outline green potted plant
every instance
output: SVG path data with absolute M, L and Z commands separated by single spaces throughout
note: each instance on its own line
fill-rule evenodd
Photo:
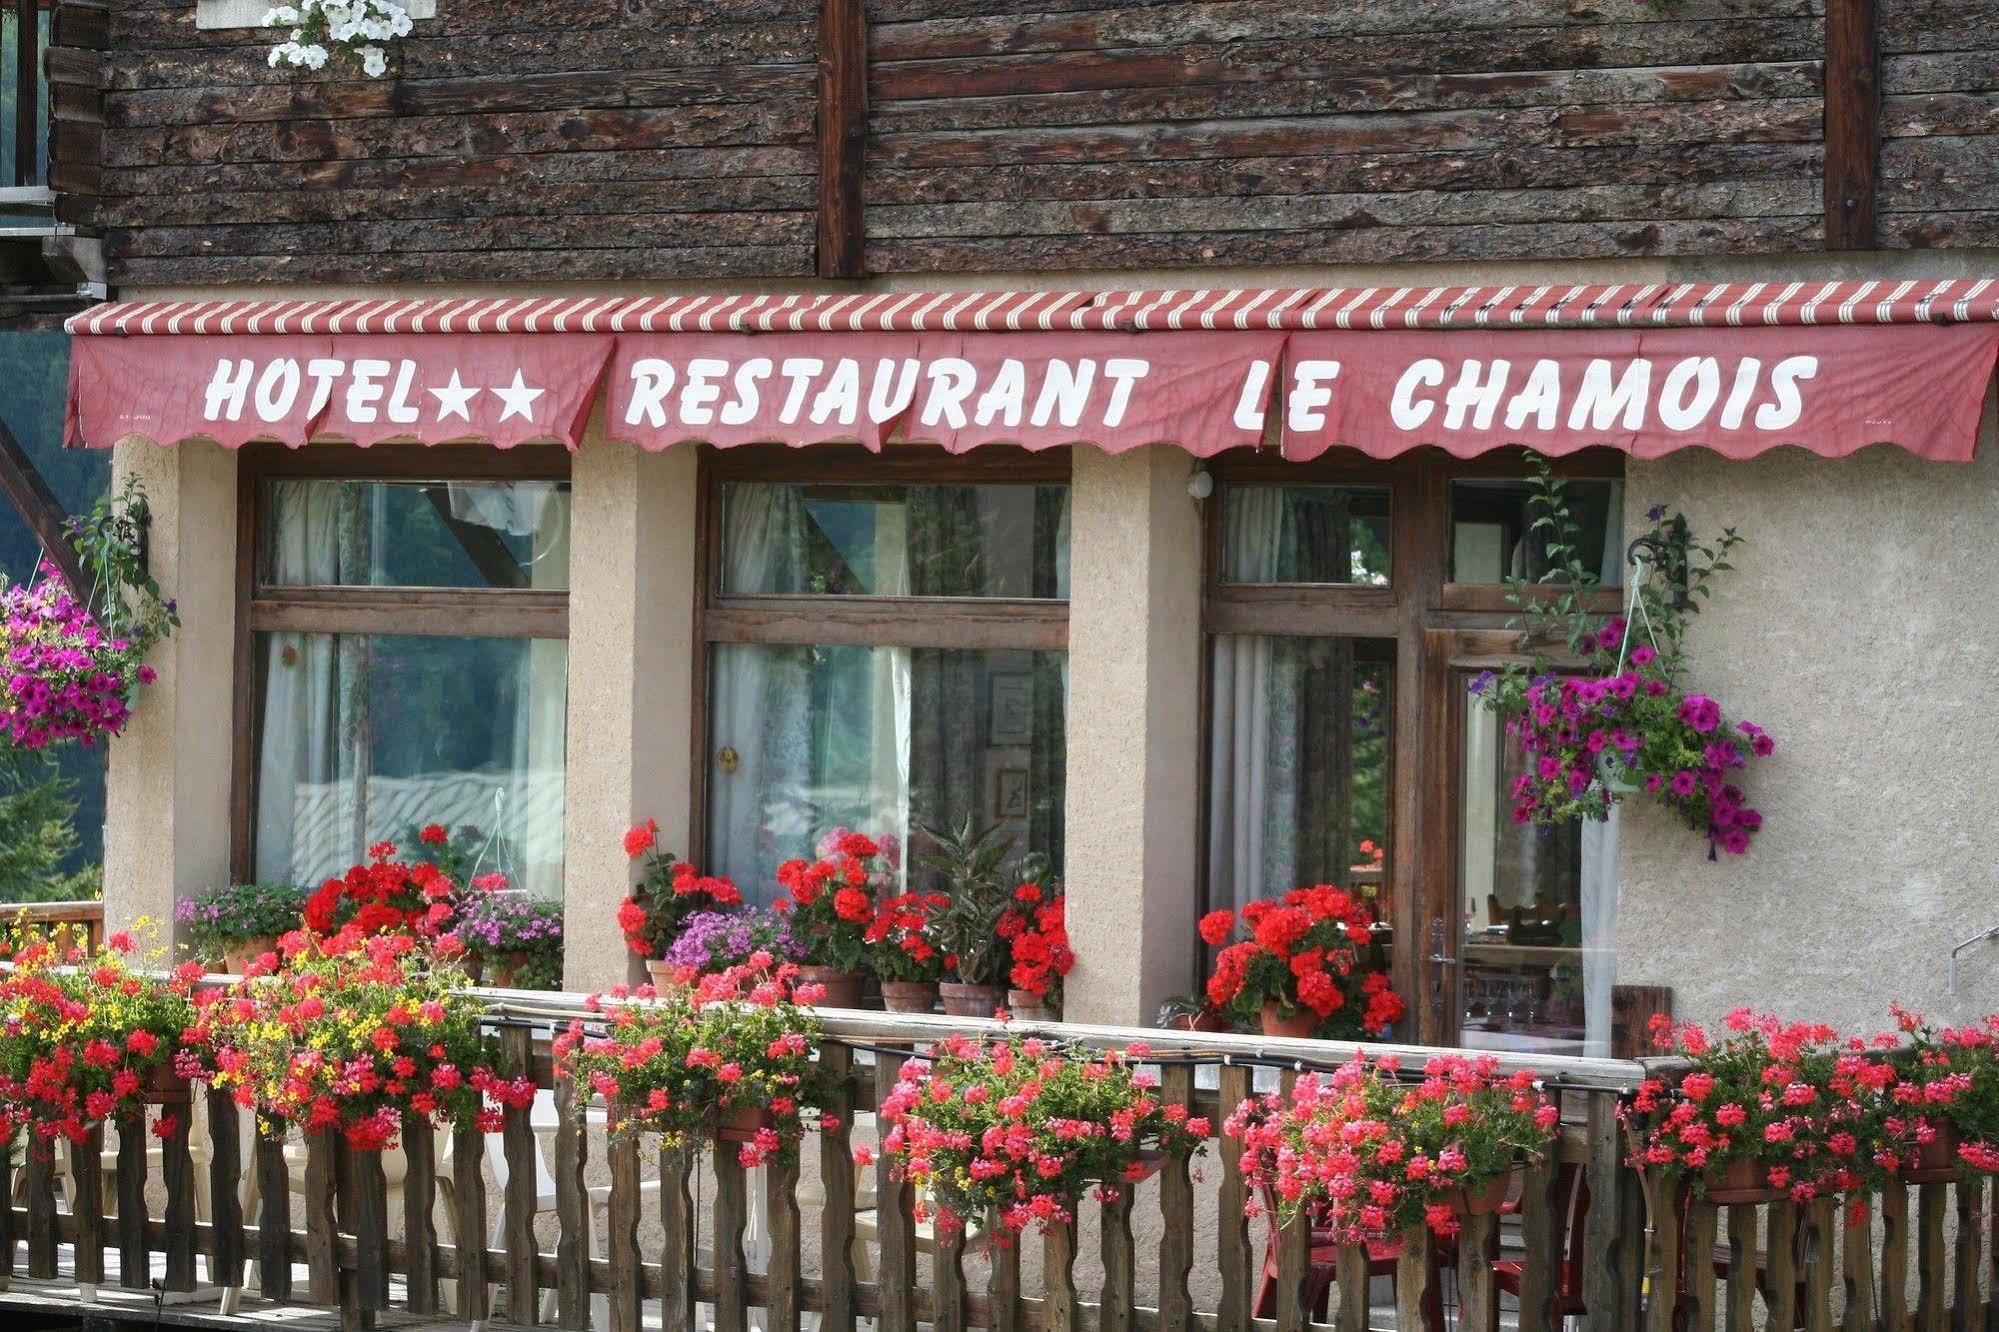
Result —
M 702 875 L 696 867 L 659 846 L 657 821 L 649 820 L 626 831 L 623 845 L 628 858 L 641 866 L 639 881 L 618 911 L 618 922 L 630 950 L 644 960 L 655 984 L 670 984 L 670 967 L 662 960 L 679 936 L 686 920 L 695 913 L 731 909 L 742 905 L 742 896 L 730 878 Z
M 1908 1036 L 1907 1057 L 1899 1063 L 1891 1099 L 1914 1118 L 1909 1130 L 1915 1146 L 1901 1161 L 1900 1178 L 1910 1182 L 1946 1181 L 1958 1177 L 1967 1167 L 1986 1173 L 1999 1173 L 1999 1048 L 1995 1048 L 1995 1019 L 1988 1018 L 1984 1025 L 1937 1029 L 1920 1014 L 1897 1007 L 1893 1010 L 1899 1029 Z
M 899 848 L 892 838 L 877 839 L 841 827 L 824 835 L 817 846 L 817 860 L 791 859 L 778 867 L 777 880 L 785 895 L 775 905 L 791 917 L 793 937 L 805 951 L 800 980 L 820 988 L 824 1003 L 832 1007 L 859 1008 L 864 972 L 871 950 L 866 934 L 877 918 L 877 903 L 897 885 Z
M 1463 1216 L 1498 1212 L 1516 1169 L 1548 1152 L 1560 1115 L 1529 1072 L 1500 1076 L 1494 1056 L 1438 1055 L 1423 1066 L 1420 1080 L 1403 1081 L 1397 1061 L 1358 1054 L 1331 1073 L 1306 1073 L 1290 1090 L 1245 1100 L 1230 1116 L 1224 1131 L 1242 1142 L 1244 1170 L 1252 1186 L 1275 1207 L 1280 1225 L 1305 1210 L 1342 1245 L 1388 1238 L 1419 1225 L 1445 1237 L 1458 1233 Z
M 296 885 L 251 883 L 226 885 L 203 890 L 181 900 L 176 907 L 176 920 L 182 939 L 207 961 L 230 973 L 241 975 L 251 961 L 276 949 L 279 938 L 301 927 L 308 892 Z
M 1015 932 L 1006 930 L 1009 911 L 1016 906 L 1015 886 L 1043 882 L 1049 876 L 1046 856 L 1016 854 L 1014 838 L 998 825 L 977 829 L 968 817 L 956 826 L 923 830 L 936 848 L 923 862 L 938 875 L 947 900 L 937 919 L 937 940 L 946 957 L 947 978 L 939 986 L 946 1013 L 957 1016 L 992 1017 L 1005 1002 L 1012 968 Z
M 911 891 L 883 900 L 865 934 L 868 945 L 868 965 L 880 981 L 885 1010 L 900 1013 L 929 1013 L 934 1011 L 939 995 L 939 982 L 945 971 L 946 956 L 935 939 L 940 916 L 950 902 L 944 894 Z
M 481 984 L 497 988 L 560 990 L 564 959 L 562 903 L 510 891 L 497 890 L 473 893 L 451 927 L 465 947 L 470 971 Z
M 1266 1035 L 1295 1038 L 1346 1039 L 1383 1036 L 1404 1013 L 1404 1003 L 1391 989 L 1388 975 L 1375 964 L 1373 913 L 1361 899 L 1329 884 L 1291 890 L 1281 898 L 1251 902 L 1238 913 L 1224 909 L 1208 913 L 1197 927 L 1204 943 L 1219 950 L 1206 989 L 1210 1007 L 1228 1013 L 1246 1028 L 1260 1027 Z
M 1759 1203 L 1788 1196 L 1798 1202 L 1865 1191 L 1887 1178 L 1891 1165 L 1913 1153 L 1921 1118 L 1902 1115 L 1888 1091 L 1896 1076 L 1890 1064 L 1857 1048 L 1825 1024 L 1791 1022 L 1741 1009 L 1726 1015 L 1721 1033 L 1712 1035 L 1699 1025 L 1655 1018 L 1654 1045 L 1688 1069 L 1675 1083 L 1648 1078 L 1619 1110 L 1634 1138 L 1632 1161 L 1635 1168 L 1687 1179 L 1711 1201 L 1724 1204 Z
M 819 1026 L 805 1003 L 818 1000 L 817 986 L 799 983 L 798 968 L 763 953 L 745 965 L 707 974 L 643 1003 L 621 989 L 586 1001 L 595 1017 L 575 1020 L 553 1042 L 557 1067 L 574 1085 L 579 1110 L 599 1096 L 607 1103 L 609 1129 L 612 1134 L 657 1133 L 665 1150 L 684 1152 L 707 1140 L 732 1143 L 745 1167 L 794 1157 L 805 1130 L 822 1119 L 823 1080 L 815 1059 Z
M 1093 1053 L 1019 1035 L 987 1042 L 952 1034 L 941 1041 L 924 1064 L 905 1066 L 905 1076 L 882 1101 L 879 1114 L 888 1131 L 881 1147 L 898 1177 L 908 1180 L 925 1200 L 918 1207 L 945 1229 L 991 1214 L 1009 1234 L 1071 1222 L 1086 1191 L 1107 1202 L 1151 1173 L 1167 1152 L 1204 1152 L 1210 1124 L 1160 1097 L 1153 1078 L 1140 1067 L 1151 1052 L 1141 1044 L 1118 1052 Z

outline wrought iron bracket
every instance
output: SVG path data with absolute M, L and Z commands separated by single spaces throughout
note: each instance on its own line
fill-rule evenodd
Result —
M 1669 605 L 1676 611 L 1684 612 L 1690 607 L 1689 568 L 1690 529 L 1683 515 L 1676 514 L 1654 534 L 1634 538 L 1627 547 L 1625 562 L 1627 568 L 1642 555 L 1651 569 L 1664 579 L 1670 591 Z

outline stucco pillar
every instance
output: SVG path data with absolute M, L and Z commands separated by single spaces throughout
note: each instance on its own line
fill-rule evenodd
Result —
M 618 929 L 615 913 L 631 881 L 622 835 L 636 822 L 657 819 L 662 846 L 681 852 L 689 845 L 694 628 L 698 452 L 690 446 L 648 454 L 631 445 L 593 439 L 578 452 L 573 463 L 565 866 L 565 988 L 593 992 L 632 978 L 635 966 Z
M 1160 999 L 1191 986 L 1197 827 L 1201 540 L 1199 507 L 1186 491 L 1193 460 L 1178 448 L 1153 445 L 1112 458 L 1089 447 L 1075 450 L 1072 503 L 1070 652 L 1065 867 L 1069 930 L 1078 961 L 1066 988 L 1065 1016 L 1072 1021 L 1148 1025 Z
M 189 443 L 169 448 L 137 441 L 117 446 L 113 460 L 114 494 L 130 476 L 139 479 L 151 509 L 149 565 L 165 596 L 177 601 L 182 627 L 149 658 L 159 679 L 143 693 L 127 731 L 109 746 L 104 851 L 106 925 L 112 931 L 128 928 L 144 916 L 157 924 L 162 942 L 170 939 L 176 898 L 228 880 L 229 866 L 236 601 L 237 457 L 215 445 Z

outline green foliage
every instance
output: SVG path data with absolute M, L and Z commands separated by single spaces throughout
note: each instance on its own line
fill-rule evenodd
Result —
M 0 901 L 15 903 L 84 900 L 101 896 L 101 869 L 89 864 L 70 868 L 78 848 L 77 807 L 73 785 L 53 764 L 39 758 L 16 756 L 0 762 Z
M 1014 888 L 1023 883 L 1049 884 L 1051 867 L 1047 856 L 1037 852 L 1017 854 L 1015 839 L 998 825 L 976 829 L 969 814 L 955 827 L 924 827 L 923 833 L 937 848 L 923 859 L 923 864 L 938 874 L 949 903 L 936 917 L 935 936 L 939 949 L 956 960 L 953 979 L 966 984 L 997 985 L 1006 983 L 1011 961 L 1010 943 L 999 931 L 1000 920 L 1014 903 Z
M 274 939 L 300 928 L 308 890 L 289 884 L 250 884 L 229 884 L 204 890 L 182 900 L 175 911 L 184 936 L 193 945 L 220 949 L 254 939 Z

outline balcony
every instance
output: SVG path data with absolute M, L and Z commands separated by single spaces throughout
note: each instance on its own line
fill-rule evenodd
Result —
M 0 1275 L 13 1274 L 0 1309 L 142 1323 L 211 1323 L 219 1313 L 269 1327 L 317 1325 L 337 1307 L 342 1327 L 509 1323 L 632 1332 L 660 1329 L 918 1328 L 1428 1328 L 1752 1326 L 1759 1303 L 1770 1327 L 1832 1327 L 1839 1289 L 1847 1327 L 1953 1326 L 1978 1326 L 1998 1308 L 1985 1276 L 1985 1180 L 1975 1176 L 1889 1187 L 1870 1209 L 1848 1216 L 1831 1199 L 1718 1206 L 1631 1171 L 1613 1108 L 1649 1071 L 1636 1061 L 1544 1057 L 1531 1061 L 1564 1113 L 1557 1151 L 1516 1177 L 1513 1201 L 1442 1242 L 1418 1226 L 1394 1243 L 1340 1250 L 1295 1224 L 1279 1232 L 1242 1214 L 1248 1189 L 1233 1152 L 1214 1140 L 1204 1161 L 1176 1153 L 1125 1196 L 1011 1245 L 933 1231 L 885 1167 L 857 1168 L 851 1147 L 875 1140 L 873 1108 L 904 1062 L 945 1033 L 992 1027 L 975 1021 L 823 1009 L 822 1057 L 844 1081 L 844 1126 L 789 1166 L 745 1170 L 728 1151 L 680 1162 L 642 1141 L 606 1139 L 598 1106 L 579 1113 L 554 1080 L 548 1033 L 583 1012 L 579 996 L 485 991 L 490 1023 L 545 1090 L 534 1107 L 509 1111 L 500 1133 L 437 1133 L 415 1124 L 392 1153 L 351 1153 L 330 1133 L 303 1144 L 260 1133 L 225 1095 L 196 1096 L 192 1111 L 48 1158 L 29 1151 L 0 1188 Z M 1341 1061 L 1353 1047 L 1326 1042 L 1060 1025 L 1044 1034 L 1095 1049 L 1149 1041 L 1166 1096 L 1219 1123 L 1229 1106 L 1307 1065 Z
M 45 322 L 104 295 L 102 259 L 95 233 L 103 100 L 98 82 L 106 27 L 105 8 L 72 0 L 0 0 L 0 326 Z

